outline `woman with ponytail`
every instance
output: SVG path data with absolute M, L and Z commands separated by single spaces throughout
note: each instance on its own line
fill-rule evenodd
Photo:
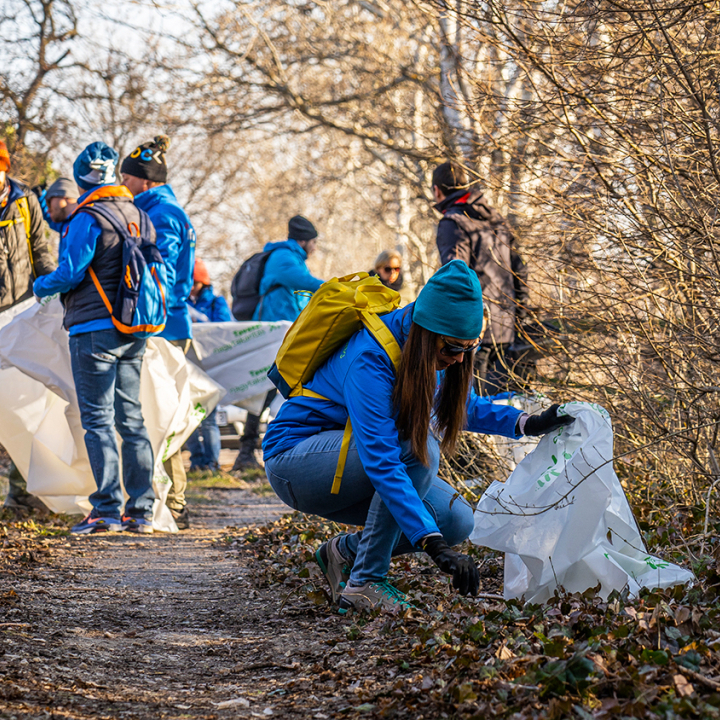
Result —
M 270 425 L 263 444 L 266 473 L 275 492 L 288 506 L 338 522 L 364 527 L 359 532 L 332 537 L 315 554 L 341 612 L 382 608 L 397 610 L 408 606 L 402 594 L 387 581 L 391 556 L 424 550 L 443 572 L 453 576 L 453 585 L 462 595 L 477 594 L 480 574 L 470 557 L 450 549 L 467 538 L 473 527 L 473 509 L 445 482 L 437 477 L 440 452 L 453 455 L 461 430 L 515 437 L 544 434 L 573 420 L 557 414 L 557 405 L 535 417 L 510 407 L 494 404 L 471 391 L 473 355 L 479 341 L 483 320 L 482 291 L 477 275 L 461 261 L 455 260 L 442 267 L 427 283 L 415 303 L 380 317 L 403 351 L 397 373 L 386 352 L 365 328 L 351 337 L 315 374 L 305 388 L 327 399 L 302 396 L 290 398 Z M 345 425 L 349 416 L 353 433 L 338 494 L 331 493 Z

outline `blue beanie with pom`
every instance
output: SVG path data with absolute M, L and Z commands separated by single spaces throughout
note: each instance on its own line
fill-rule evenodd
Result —
M 119 156 L 115 150 L 103 142 L 98 141 L 90 144 L 80 153 L 73 165 L 73 173 L 75 181 L 80 188 L 86 191 L 101 185 L 113 183 L 116 179 L 115 172 Z
M 476 273 L 462 261 L 456 259 L 443 266 L 433 275 L 422 289 L 414 305 L 413 314 L 413 322 L 430 331 L 444 336 L 461 340 L 476 340 L 482 331 L 483 321 L 483 309 L 482 288 Z

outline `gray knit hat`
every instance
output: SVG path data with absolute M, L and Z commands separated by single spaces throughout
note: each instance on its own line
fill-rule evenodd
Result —
M 76 184 L 72 179 L 61 177 L 54 182 L 48 189 L 46 193 L 46 198 L 49 199 L 54 197 L 65 198 L 72 198 L 76 199 L 81 195 Z

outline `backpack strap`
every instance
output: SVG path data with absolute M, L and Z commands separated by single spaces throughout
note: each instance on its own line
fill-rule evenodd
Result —
M 399 345 L 390 331 L 377 314 L 360 311 L 360 317 L 364 325 L 373 335 L 388 355 L 396 371 L 398 370 L 402 354 Z M 345 425 L 336 471 L 331 489 L 331 494 L 338 494 L 347 459 L 352 433 L 352 424 L 349 416 Z M 291 397 L 297 396 L 308 397 L 324 400 L 329 399 L 315 392 L 302 387 L 292 392 Z
M 34 262 L 30 237 L 31 235 L 31 220 L 28 200 L 26 196 L 22 196 L 14 201 L 16 205 L 21 219 L 5 220 L 0 222 L 0 227 L 7 227 L 18 224 L 18 222 L 22 222 L 25 230 L 30 261 L 33 274 L 36 275 L 35 271 Z

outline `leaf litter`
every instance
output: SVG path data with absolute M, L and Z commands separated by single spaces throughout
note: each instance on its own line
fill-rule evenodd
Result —
M 329 603 L 329 592 L 313 556 L 321 541 L 346 528 L 296 513 L 272 523 L 199 536 L 132 538 L 120 536 L 89 542 L 63 536 L 68 526 L 61 521 L 0 524 L 0 717 L 142 718 L 306 717 L 449 718 L 720 718 L 720 636 L 717 559 L 709 554 L 694 566 L 700 582 L 694 587 L 644 593 L 634 601 L 616 592 L 604 603 L 594 593 L 560 594 L 544 606 L 456 596 L 448 581 L 423 555 L 396 558 L 390 570 L 394 581 L 416 608 L 400 616 L 379 613 L 341 617 Z M 133 594 L 133 586 L 100 586 L 89 570 L 106 553 L 112 562 L 132 551 L 134 562 L 148 557 L 152 547 L 167 554 L 168 571 L 179 576 L 161 581 L 148 596 Z M 481 569 L 481 593 L 494 596 L 502 592 L 502 555 L 468 546 Z M 176 566 L 191 543 L 197 566 Z

